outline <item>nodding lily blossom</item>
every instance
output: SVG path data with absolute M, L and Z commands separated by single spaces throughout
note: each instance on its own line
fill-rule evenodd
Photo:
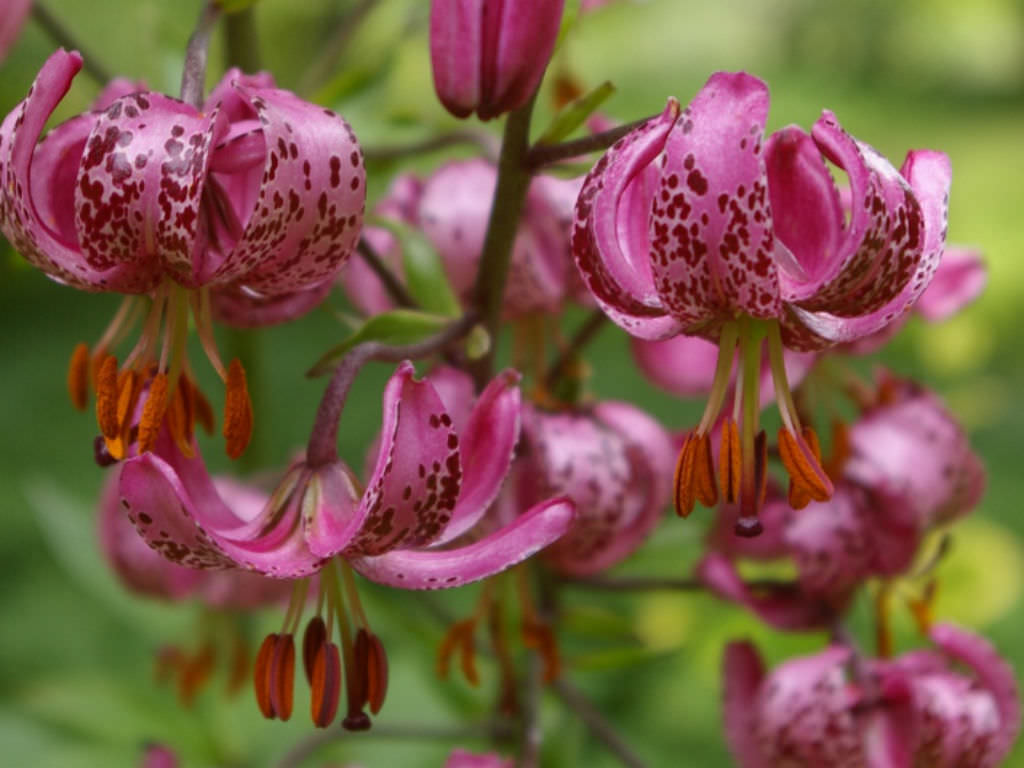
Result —
M 1000 765 L 1015 740 L 1020 724 L 1020 702 L 1013 671 L 985 639 L 950 624 L 938 624 L 929 633 L 937 650 L 913 651 L 891 661 L 858 660 L 851 649 L 836 645 L 814 655 L 785 662 L 767 674 L 755 648 L 748 642 L 733 642 L 726 647 L 724 663 L 724 718 L 727 743 L 741 768 L 913 768 L 921 765 L 990 768 Z M 968 675 L 952 667 L 952 663 L 961 665 Z
M 373 211 L 379 216 L 420 228 L 440 256 L 447 276 L 457 296 L 465 303 L 470 303 L 497 181 L 497 166 L 481 158 L 449 162 L 422 181 L 411 175 L 399 176 Z M 522 219 L 513 246 L 502 310 L 508 319 L 535 312 L 557 312 L 568 298 L 587 297 L 572 271 L 569 243 L 573 206 L 583 179 L 564 180 L 540 175 L 532 181 L 527 194 Z M 340 279 L 352 301 L 369 314 L 389 309 L 393 304 L 378 277 L 366 265 L 360 264 L 357 269 L 349 269 Z M 401 246 L 395 236 L 384 228 L 367 227 L 365 238 L 399 278 L 403 277 Z
M 765 339 L 783 424 L 779 442 L 784 465 L 802 495 L 822 502 L 832 494 L 832 483 L 820 467 L 816 435 L 800 423 L 783 366 L 783 346 L 802 351 L 819 350 L 876 332 L 909 309 L 931 281 L 944 245 L 950 166 L 945 154 L 923 150 L 910 152 L 899 172 L 869 146 L 844 133 L 833 113 L 825 111 L 810 133 L 792 125 L 764 138 L 769 99 L 765 83 L 745 73 L 715 73 L 685 110 L 671 99 L 665 111 L 617 142 L 589 172 L 578 200 L 572 247 L 583 280 L 610 318 L 634 336 L 655 340 L 682 334 L 700 336 L 720 346 L 714 382 L 702 420 L 681 451 L 676 474 L 676 506 L 681 516 L 689 514 L 697 500 L 710 507 L 718 500 L 709 435 L 723 407 L 736 349 L 740 350 L 741 370 L 732 417 L 727 415 L 718 473 L 726 500 L 738 497 L 743 511 L 735 532 L 749 537 L 762 531 L 757 517 L 766 480 L 764 440 L 757 437 L 762 346 Z M 848 222 L 825 160 L 848 174 L 853 204 Z
M 9 50 L 19 36 L 23 25 L 31 8 L 32 0 L 5 0 L 0 6 L 0 64 L 4 61 Z
M 148 399 L 138 437 L 140 450 L 150 450 L 165 414 L 182 414 L 173 420 L 179 445 L 187 453 L 193 424 L 203 411 L 185 353 L 190 310 L 208 358 L 227 386 L 224 431 L 229 456 L 241 455 L 252 431 L 252 412 L 240 361 L 226 367 L 219 358 L 212 330 L 212 315 L 239 324 L 277 322 L 305 311 L 321 299 L 358 240 L 365 199 L 365 174 L 358 144 L 347 124 L 337 115 L 273 87 L 270 75 L 229 71 L 201 109 L 153 91 L 108 94 L 97 109 L 61 123 L 40 143 L 41 130 L 83 64 L 80 55 L 59 50 L 48 59 L 26 97 L 0 127 L 0 229 L 27 260 L 58 282 L 86 291 L 110 291 L 128 294 L 112 322 L 92 351 L 83 343 L 73 353 L 68 382 L 73 403 L 86 407 L 90 385 L 96 389 L 97 421 L 113 458 L 126 456 L 126 415 L 148 381 Z M 137 343 L 121 364 L 113 354 L 118 344 L 140 323 L 143 330 Z
M 568 532 L 544 552 L 545 560 L 558 571 L 575 576 L 587 576 L 609 568 L 636 550 L 657 524 L 671 497 L 670 473 L 675 450 L 671 437 L 652 417 L 625 402 L 606 401 L 581 411 L 550 412 L 524 405 L 524 449 L 515 469 L 517 503 L 520 509 L 550 496 L 566 495 L 576 504 L 577 517 Z
M 556 43 L 565 0 L 431 0 L 430 31 L 430 52 L 435 90 L 444 107 L 456 117 L 465 118 L 475 111 L 481 120 L 487 120 L 524 105 L 538 87 Z
M 383 646 L 370 629 L 358 597 L 352 568 L 374 581 L 408 589 L 449 588 L 484 578 L 523 560 L 561 536 L 570 527 L 575 510 L 567 499 L 552 499 L 536 505 L 511 524 L 465 546 L 444 546 L 477 523 L 496 496 L 510 465 L 519 430 L 520 397 L 514 373 L 499 374 L 483 392 L 461 430 L 429 380 L 415 380 L 411 363 L 401 364 L 384 390 L 382 437 L 365 491 L 352 471 L 338 459 L 317 466 L 304 459 L 294 463 L 269 501 L 259 509 L 231 506 L 211 480 L 197 451 L 191 459 L 183 455 L 165 428 L 153 450 L 124 462 L 120 484 L 121 503 L 145 540 L 168 559 L 195 568 L 239 568 L 294 581 L 293 598 L 281 631 L 267 637 L 256 661 L 256 695 L 264 716 L 288 719 L 292 706 L 291 676 L 294 668 L 294 635 L 302 618 L 311 575 L 320 572 L 318 610 L 307 626 L 302 653 L 313 690 L 312 717 L 321 728 L 334 720 L 340 694 L 341 664 L 345 665 L 348 712 L 343 724 L 351 730 L 370 727 L 365 705 L 376 715 L 384 701 L 387 667 Z M 342 650 L 332 641 L 336 622 Z
M 478 754 L 455 748 L 449 756 L 442 768 L 513 768 L 514 761 L 493 753 Z

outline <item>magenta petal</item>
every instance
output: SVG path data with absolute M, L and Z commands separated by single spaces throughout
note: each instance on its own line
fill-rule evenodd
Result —
M 654 199 L 650 227 L 654 282 L 665 307 L 689 326 L 698 326 L 723 313 L 743 312 L 756 317 L 776 317 L 780 311 L 780 296 L 762 139 L 769 103 L 768 86 L 748 74 L 715 73 L 676 122 L 665 143 L 665 162 L 660 173 L 660 187 Z
M 983 261 L 979 250 L 959 247 L 947 247 L 944 252 L 931 282 L 917 302 L 916 309 L 926 320 L 934 322 L 947 319 L 976 299 L 982 293 L 987 281 L 987 269 Z
M 651 268 L 650 243 L 647 225 L 651 203 L 657 187 L 658 171 L 654 162 L 679 114 L 679 104 L 672 98 L 661 116 L 651 119 L 615 144 L 587 175 L 577 201 L 572 239 L 572 250 L 582 280 L 609 318 L 633 335 L 648 339 L 659 339 L 676 335 L 682 328 L 679 322 L 668 314 L 656 290 Z
M 453 427 L 453 422 L 429 380 L 415 381 L 413 364 L 405 362 L 398 367 L 386 386 L 383 398 L 383 419 L 380 443 L 374 469 L 361 504 L 362 527 L 348 554 L 379 555 L 398 546 L 421 546 L 435 540 L 452 517 L 463 481 L 463 463 L 460 458 L 460 441 Z
M 655 341 L 649 341 L 639 338 L 631 338 L 630 343 L 634 360 L 647 378 L 657 386 L 673 394 L 683 397 L 703 397 L 709 393 L 712 385 L 715 367 L 718 356 L 718 345 L 702 338 L 679 335 L 671 338 Z
M 237 66 L 227 70 L 207 97 L 204 106 L 205 112 L 218 107 L 231 123 L 256 118 L 257 114 L 248 100 L 239 90 L 237 86 L 247 89 L 272 89 L 277 87 L 273 77 L 269 72 L 260 72 L 253 74 L 244 74 Z
M 532 507 L 507 526 L 478 541 L 461 548 L 446 550 L 394 550 L 377 557 L 356 557 L 350 561 L 352 566 L 368 579 L 391 586 L 409 589 L 432 589 L 452 587 L 486 578 L 526 559 L 564 534 L 571 524 L 574 516 L 574 506 L 568 499 L 559 498 L 546 501 Z
M 441 102 L 454 115 L 461 118 L 468 117 L 479 104 L 481 95 L 481 73 L 484 3 L 480 0 L 432 0 L 430 23 L 430 52 L 435 90 Z
M 195 284 L 206 242 L 205 228 L 201 227 L 201 202 L 206 179 L 211 147 L 227 124 L 215 112 L 204 116 L 188 105 L 157 93 L 133 93 L 114 102 L 96 118 L 78 172 L 75 190 L 75 217 L 79 240 L 91 267 L 106 271 L 124 262 L 141 267 L 158 263 L 186 284 Z
M 776 132 L 767 141 L 765 153 L 772 218 L 775 234 L 795 260 L 793 265 L 781 260 L 779 276 L 783 300 L 790 301 L 806 298 L 814 293 L 829 276 L 836 260 L 844 221 L 844 214 L 837 189 L 816 145 L 810 136 L 798 127 L 792 126 Z
M 302 513 L 305 539 L 310 551 L 318 557 L 326 559 L 345 549 L 364 525 L 366 514 L 366 506 L 362 504 L 355 480 L 347 466 L 337 461 L 312 471 L 303 494 L 302 503 Z
M 207 278 L 219 284 L 241 280 L 250 288 L 267 296 L 307 289 L 334 277 L 354 250 L 361 230 L 365 201 L 365 171 L 359 146 L 347 123 L 332 112 L 303 101 L 287 91 L 235 85 L 241 95 L 249 102 L 262 125 L 266 151 L 263 173 L 250 211 L 247 185 L 235 190 L 228 184 L 232 207 L 244 228 L 240 239 Z
M 509 470 L 519 435 L 521 399 L 518 387 L 519 374 L 510 369 L 498 375 L 481 394 L 470 416 L 465 430 L 461 432 L 460 454 L 464 475 L 456 504 L 449 521 L 434 543 L 440 544 L 450 541 L 469 530 L 481 519 L 497 496 Z
M 726 645 L 723 662 L 723 716 L 727 743 L 740 768 L 770 768 L 763 759 L 756 736 L 757 693 L 764 676 L 763 662 L 753 645 L 748 642 L 731 642 Z
M 328 279 L 323 284 L 290 293 L 273 295 L 264 295 L 241 286 L 219 289 L 211 292 L 213 314 L 219 322 L 239 328 L 250 328 L 274 325 L 288 322 L 304 315 L 321 304 L 333 288 L 334 282 Z
M 829 501 L 811 504 L 796 514 L 783 535 L 796 564 L 802 587 L 810 594 L 840 594 L 856 585 L 868 575 L 874 542 L 863 516 L 856 507 L 856 498 L 840 487 Z
M 931 638 L 942 650 L 953 658 L 971 668 L 976 673 L 979 683 L 993 696 L 1000 719 L 999 728 L 985 766 L 999 765 L 1017 738 L 1021 722 L 1020 697 L 1013 669 L 1001 658 L 993 647 L 986 639 L 948 623 L 934 625 L 931 631 Z
M 82 66 L 81 56 L 61 49 L 51 55 L 42 68 L 24 100 L 4 120 L 0 128 L 0 229 L 18 252 L 53 279 L 84 290 L 118 290 L 126 292 L 144 292 L 152 287 L 157 277 L 154 264 L 136 265 L 118 265 L 104 272 L 93 268 L 79 249 L 78 241 L 70 239 L 64 212 L 50 220 L 37 209 L 37 198 L 56 194 L 49 180 L 38 179 L 48 185 L 42 196 L 33 191 L 33 165 L 37 141 L 48 118 L 68 90 L 72 79 Z M 49 178 L 73 179 L 78 167 L 77 138 L 81 129 L 81 120 L 76 120 L 74 128 L 59 132 L 53 150 L 68 148 L 69 156 L 62 156 L 43 149 L 47 158 L 43 164 Z M 62 193 L 42 209 L 50 214 L 66 205 L 66 194 Z
M 10 48 L 17 39 L 31 7 L 33 0 L 7 0 L 3 5 L 3 10 L 0 14 L 0 64 L 5 59 Z

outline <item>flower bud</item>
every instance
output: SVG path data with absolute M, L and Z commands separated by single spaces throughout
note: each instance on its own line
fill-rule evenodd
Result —
M 475 111 L 482 120 L 487 120 L 523 105 L 537 88 L 555 46 L 565 0 L 433 0 L 431 4 L 430 43 L 435 89 L 442 103 L 456 117 L 465 118 Z

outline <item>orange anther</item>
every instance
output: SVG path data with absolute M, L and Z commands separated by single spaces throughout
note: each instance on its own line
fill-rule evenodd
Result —
M 271 697 L 271 665 L 278 637 L 278 634 L 270 634 L 263 641 L 258 652 L 254 666 L 254 688 L 258 706 L 264 717 L 268 719 L 273 719 L 275 715 Z
M 454 623 L 442 640 L 438 652 L 437 674 L 441 679 L 447 678 L 451 657 L 457 647 L 461 650 L 461 665 L 464 676 L 470 684 L 475 686 L 479 684 L 479 679 L 475 665 L 475 655 L 474 634 L 476 622 L 473 618 Z
M 79 410 L 84 410 L 88 403 L 90 376 L 90 368 L 89 347 L 84 343 L 78 343 L 74 349 L 70 361 L 67 376 L 67 387 L 70 399 L 74 407 Z
M 554 682 L 560 675 L 561 661 L 555 636 L 551 629 L 548 625 L 537 622 L 524 623 L 522 628 L 524 645 L 537 651 L 543 662 L 544 667 L 543 679 L 546 684 Z
M 926 584 L 923 594 L 920 598 L 908 598 L 906 602 L 920 634 L 927 636 L 930 632 L 933 622 L 933 609 L 937 588 L 937 582 L 932 578 Z
M 337 713 L 341 687 L 341 664 L 338 646 L 330 642 L 321 642 L 311 665 L 310 679 L 311 691 L 311 716 L 315 727 L 325 728 L 333 722 Z
M 780 457 L 791 479 L 790 502 L 803 502 L 805 497 L 815 501 L 825 501 L 831 498 L 834 489 L 830 480 L 821 467 L 820 457 L 814 450 L 818 443 L 816 436 L 808 426 L 804 430 L 804 434 L 810 434 L 810 439 L 795 436 L 789 429 L 783 427 L 778 433 L 778 441 Z
M 718 491 L 715 476 L 710 436 L 706 434 L 702 434 L 697 437 L 694 462 L 694 478 L 697 500 L 706 507 L 713 507 L 718 501 Z
M 120 432 L 117 417 L 118 387 L 118 361 L 113 355 L 106 355 L 99 367 L 96 378 L 96 413 L 98 425 L 103 436 L 109 439 L 115 439 Z
M 161 372 L 156 374 L 150 382 L 149 389 L 138 427 L 138 450 L 140 454 L 152 450 L 155 445 L 167 407 L 167 379 L 166 374 Z
M 722 428 L 719 462 L 719 479 L 721 491 L 725 503 L 734 504 L 738 502 L 740 495 L 742 473 L 741 464 L 741 446 L 738 426 L 733 418 L 728 417 L 723 421 Z
M 367 703 L 372 714 L 378 714 L 385 700 L 388 684 L 389 674 L 387 657 L 383 644 L 375 634 L 369 633 L 368 639 L 367 670 Z
M 213 673 L 215 657 L 215 651 L 212 645 L 207 642 L 194 657 L 185 660 L 180 671 L 178 682 L 178 693 L 181 704 L 187 708 L 191 706 L 197 694 Z
M 851 449 L 849 429 L 846 423 L 836 418 L 832 423 L 832 442 L 831 455 L 824 467 L 827 474 L 834 484 L 838 481 L 851 454 Z
M 678 457 L 674 475 L 674 501 L 677 515 L 685 518 L 691 514 L 695 506 L 697 491 L 694 477 L 695 471 L 697 440 L 692 432 L 686 437 Z
M 225 451 L 230 458 L 236 459 L 241 456 L 251 439 L 253 423 L 253 417 L 251 400 L 248 392 L 245 373 L 240 361 L 236 357 L 230 364 L 226 381 L 226 393 L 223 432 L 226 442 Z

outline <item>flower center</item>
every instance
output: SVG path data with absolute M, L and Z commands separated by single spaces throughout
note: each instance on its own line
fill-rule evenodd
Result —
M 385 699 L 388 677 L 388 664 L 383 644 L 372 632 L 359 599 L 351 569 L 340 557 L 327 561 L 319 573 L 317 607 L 304 632 L 302 643 L 302 660 L 304 672 L 311 689 L 311 717 L 315 726 L 325 728 L 334 721 L 339 706 L 343 669 L 348 711 L 341 725 L 349 730 L 365 730 L 372 726 L 366 707 L 375 715 L 379 713 Z M 254 685 L 258 705 L 263 715 L 269 719 L 289 720 L 292 710 L 295 655 L 294 637 L 305 609 L 311 578 L 305 578 L 296 582 L 281 631 L 267 636 L 261 645 L 254 668 Z M 335 628 L 340 646 L 333 640 Z
M 719 342 L 719 353 L 711 391 L 701 422 L 687 437 L 679 454 L 674 480 L 676 509 L 679 516 L 688 517 L 698 500 L 707 507 L 717 504 L 719 487 L 725 503 L 739 503 L 740 515 L 735 528 L 736 535 L 750 537 L 759 535 L 763 529 L 758 516 L 765 499 L 767 476 L 767 441 L 764 431 L 759 428 L 761 363 L 763 342 L 767 339 L 769 361 L 776 398 L 783 424 L 778 435 L 779 455 L 790 478 L 789 502 L 797 510 L 813 501 L 824 501 L 832 497 L 833 484 L 823 469 L 817 436 L 809 426 L 802 426 L 787 382 L 779 324 L 776 320 L 760 321 L 744 316 L 723 326 Z M 711 432 L 719 420 L 725 402 L 737 347 L 740 353 L 732 412 L 721 419 L 721 439 L 717 484 L 711 446 Z
M 192 377 L 186 354 L 190 309 L 203 349 L 226 387 L 223 429 L 226 453 L 236 459 L 244 452 L 252 433 L 252 408 L 242 364 L 235 358 L 225 370 L 214 341 L 208 289 L 188 290 L 167 279 L 154 292 L 152 297 L 127 296 L 93 350 L 81 342 L 72 353 L 67 380 L 69 395 L 74 406 L 83 411 L 87 405 L 90 388 L 95 392 L 97 423 L 104 442 L 101 452 L 106 460 L 119 461 L 126 457 L 131 446 L 137 444 L 138 454 L 152 450 L 162 427 L 165 423 L 184 457 L 193 457 L 192 442 L 196 422 L 212 433 L 214 412 Z M 122 365 L 112 352 L 141 321 L 142 333 Z

